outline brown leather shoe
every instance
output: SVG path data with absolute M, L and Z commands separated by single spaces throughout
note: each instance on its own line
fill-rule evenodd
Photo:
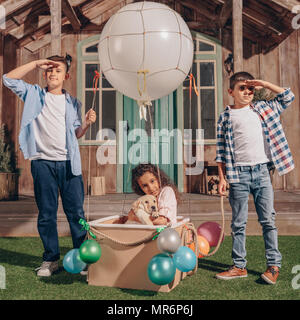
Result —
M 216 276 L 214 276 L 218 279 L 227 280 L 229 280 L 237 278 L 242 278 L 247 277 L 247 270 L 244 268 L 238 268 L 234 266 L 231 266 L 227 271 L 216 274 Z
M 275 266 L 268 266 L 267 270 L 261 275 L 261 278 L 266 282 L 270 284 L 276 284 L 277 279 L 279 275 L 279 267 Z

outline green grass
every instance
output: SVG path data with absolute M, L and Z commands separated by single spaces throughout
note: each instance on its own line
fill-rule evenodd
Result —
M 300 265 L 300 244 L 299 237 L 293 236 L 279 236 L 279 248 L 283 256 L 282 266 L 279 279 L 275 286 L 265 284 L 260 278 L 260 274 L 265 271 L 264 243 L 262 236 L 247 236 L 247 242 L 248 278 L 227 281 L 217 280 L 213 275 L 228 268 L 231 264 L 231 237 L 226 237 L 219 250 L 215 255 L 209 258 L 199 259 L 199 268 L 197 273 L 184 279 L 176 288 L 169 293 L 164 293 L 114 288 L 89 286 L 83 276 L 69 274 L 62 267 L 63 256 L 72 248 L 70 237 L 60 237 L 61 258 L 60 265 L 60 271 L 49 278 L 38 278 L 34 269 L 40 265 L 43 250 L 41 240 L 37 238 L 0 238 L 0 265 L 5 266 L 6 278 L 6 289 L 0 289 L 0 300 L 69 300 L 73 299 L 100 300 L 221 300 L 299 300 L 300 294 L 300 289 L 296 290 L 292 288 L 292 280 L 296 275 L 291 273 L 293 266 Z

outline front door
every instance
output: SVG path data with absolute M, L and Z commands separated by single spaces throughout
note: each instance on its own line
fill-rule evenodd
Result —
M 123 188 L 123 193 L 129 193 L 133 192 L 131 186 L 131 170 L 140 163 L 148 163 L 159 164 L 159 166 L 176 184 L 176 165 L 174 162 L 174 139 L 172 135 L 175 124 L 176 111 L 175 106 L 176 97 L 175 92 L 167 96 L 153 102 L 153 106 L 147 107 L 147 121 L 140 119 L 139 111 L 139 107 L 133 99 L 123 96 L 123 118 L 127 126 L 127 135 L 124 135 L 123 146 L 124 146 Z M 150 118 L 149 110 L 151 114 Z

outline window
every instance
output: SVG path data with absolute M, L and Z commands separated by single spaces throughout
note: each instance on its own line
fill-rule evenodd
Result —
M 97 115 L 97 121 L 86 133 L 84 137 L 82 138 L 81 143 L 92 143 L 90 142 L 100 143 L 106 140 L 115 140 L 116 124 L 116 91 L 105 78 L 104 74 L 100 73 L 100 67 L 98 59 L 98 41 L 94 41 L 82 47 L 81 53 L 82 55 L 80 64 L 82 77 L 81 82 L 82 93 L 81 94 L 81 100 L 83 105 L 82 110 L 82 118 L 84 119 L 85 115 L 93 105 Z M 102 75 L 98 81 L 97 89 L 94 94 L 93 86 L 95 71 L 97 71 Z M 100 132 L 104 133 L 101 135 L 98 133 Z M 110 130 L 103 130 L 108 129 Z
M 218 95 L 217 66 L 216 43 L 205 41 L 195 38 L 194 41 L 194 46 L 195 54 L 191 72 L 195 79 L 195 85 L 199 94 L 198 96 L 192 88 L 191 99 L 189 89 L 190 83 L 189 79 L 186 79 L 183 84 L 184 123 L 184 129 L 192 128 L 193 140 L 196 140 L 196 129 L 204 129 L 204 139 L 206 143 L 215 142 L 216 138 L 216 127 L 218 104 Z

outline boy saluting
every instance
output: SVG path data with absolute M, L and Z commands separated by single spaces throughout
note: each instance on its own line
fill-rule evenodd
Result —
M 58 261 L 60 257 L 57 228 L 58 195 L 60 194 L 64 210 L 69 223 L 74 248 L 79 248 L 85 237 L 86 231 L 81 231 L 81 226 L 78 222 L 80 218 L 84 218 L 83 202 L 84 198 L 84 191 L 81 170 L 81 162 L 79 148 L 77 139 L 83 136 L 90 125 L 96 121 L 96 115 L 92 108 L 88 111 L 83 122 L 81 120 L 81 102 L 67 93 L 63 88 L 64 81 L 69 78 L 69 71 L 72 59 L 70 55 L 66 55 L 66 57 L 54 56 L 44 59 L 30 62 L 15 69 L 3 76 L 3 83 L 24 101 L 24 106 L 19 137 L 20 147 L 26 159 L 31 159 L 31 169 L 34 185 L 35 198 L 39 212 L 38 219 L 38 230 L 44 247 L 43 262 L 37 272 L 37 276 L 49 276 L 58 269 Z M 33 85 L 21 80 L 26 74 L 37 68 L 44 70 L 43 76 L 47 83 L 47 88 L 41 88 L 38 84 Z
M 275 166 L 280 176 L 289 172 L 294 168 L 294 163 L 280 120 L 280 115 L 290 104 L 294 100 L 294 96 L 290 89 L 285 89 L 263 80 L 257 80 L 250 74 L 246 72 L 238 72 L 231 77 L 229 93 L 234 99 L 234 105 L 226 107 L 224 111 L 220 116 L 217 129 L 217 160 L 220 180 L 218 191 L 223 196 L 226 189 L 226 179 L 230 185 L 229 194 L 229 200 L 232 210 L 232 252 L 233 266 L 226 271 L 217 274 L 216 278 L 226 280 L 237 278 L 247 277 L 246 262 L 245 235 L 248 212 L 248 195 L 252 193 L 259 221 L 262 227 L 267 265 L 267 269 L 261 276 L 268 284 L 275 284 L 278 277 L 282 257 L 278 249 L 278 236 L 275 224 L 274 194 L 268 170 Z M 261 87 L 266 88 L 277 94 L 274 100 L 266 101 L 259 101 L 252 103 L 255 87 Z

